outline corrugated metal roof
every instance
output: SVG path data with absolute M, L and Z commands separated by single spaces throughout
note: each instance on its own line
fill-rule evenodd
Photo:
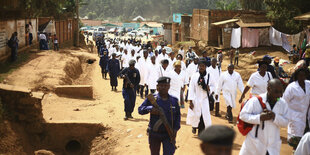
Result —
M 218 22 L 217 22 L 210 24 L 216 26 L 221 25 L 231 23 L 239 21 L 239 19 L 228 19 L 230 20 L 226 20 Z
M 273 25 L 269 22 L 259 23 L 250 23 L 236 22 L 236 24 L 237 24 L 241 27 L 269 27 Z
M 299 16 L 294 17 L 295 20 L 307 20 L 305 21 L 310 20 L 310 12 L 303 14 Z

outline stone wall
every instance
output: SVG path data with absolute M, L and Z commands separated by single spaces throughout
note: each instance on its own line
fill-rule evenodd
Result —
M 32 92 L 27 88 L 15 86 L 10 85 L 0 84 L 0 95 L 1 101 L 10 121 L 15 122 L 25 127 L 26 132 L 31 133 L 41 133 L 43 129 L 42 127 L 42 123 L 45 122 L 43 118 L 42 107 L 41 101 L 42 101 L 44 95 L 45 94 L 36 92 Z

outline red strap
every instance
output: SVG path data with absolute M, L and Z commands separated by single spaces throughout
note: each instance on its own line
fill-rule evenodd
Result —
M 263 103 L 262 98 L 261 96 L 256 96 L 258 99 L 264 111 L 266 108 L 267 110 L 266 106 L 266 105 L 267 104 Z

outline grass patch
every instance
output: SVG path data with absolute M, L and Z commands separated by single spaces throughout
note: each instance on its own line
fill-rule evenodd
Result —
M 3 63 L 0 64 L 0 82 L 4 82 L 2 81 L 11 73 L 17 69 L 21 66 L 28 60 L 29 60 L 30 56 L 30 53 L 28 52 L 20 52 L 22 53 L 18 53 L 17 60 L 15 62 L 7 61 Z

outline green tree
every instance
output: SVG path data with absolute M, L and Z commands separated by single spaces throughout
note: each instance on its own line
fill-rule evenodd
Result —
M 240 0 L 240 3 L 242 7 L 242 9 L 247 10 L 263 10 L 264 8 L 264 0 Z
M 219 0 L 221 1 L 217 1 L 216 4 L 216 8 L 222 10 L 237 10 L 239 9 L 238 2 L 235 0 Z
M 300 32 L 303 28 L 301 22 L 293 20 L 294 17 L 299 15 L 310 11 L 310 1 L 298 0 L 264 0 L 267 10 L 268 11 L 267 16 L 273 23 L 275 28 L 282 32 L 290 34 L 294 34 Z

